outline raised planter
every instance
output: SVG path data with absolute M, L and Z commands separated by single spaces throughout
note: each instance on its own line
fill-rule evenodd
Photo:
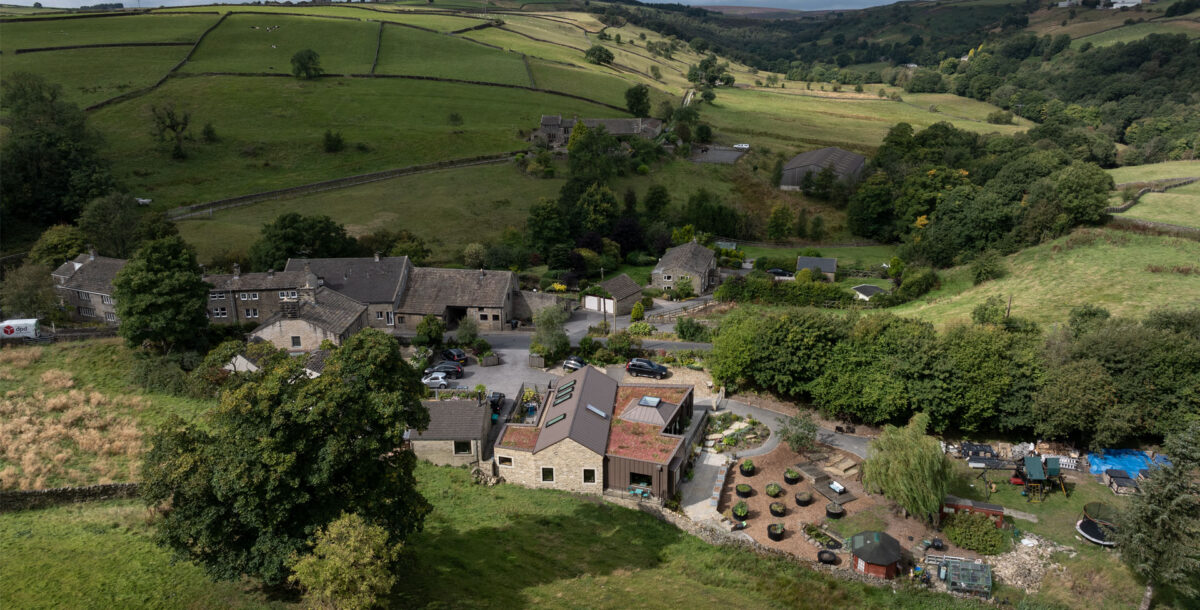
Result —
M 753 464 L 752 460 L 744 460 L 739 466 L 739 470 L 743 476 L 749 477 L 754 475 L 756 471 L 755 465 Z
M 531 368 L 545 368 L 545 362 L 544 358 L 540 355 L 530 354 L 528 358 L 528 366 Z
M 801 492 L 796 492 L 794 496 L 796 504 L 801 507 L 806 506 L 812 503 L 813 497 L 811 493 L 806 491 L 799 491 Z
M 753 490 L 751 486 L 747 484 L 738 484 L 735 488 L 735 492 L 738 497 L 743 498 L 748 498 L 753 494 Z
M 498 355 L 492 354 L 494 355 L 485 356 L 478 358 L 479 366 L 484 367 L 497 366 L 500 362 Z
M 835 502 L 831 502 L 826 505 L 825 511 L 828 518 L 835 519 L 839 519 L 845 516 L 845 508 L 840 504 Z
M 748 506 L 744 501 L 740 501 L 730 510 L 734 518 L 741 521 L 747 520 L 749 516 L 749 510 Z
M 765 491 L 769 496 L 773 498 L 777 498 L 783 495 L 783 488 L 777 483 L 772 482 L 766 486 Z
M 789 485 L 794 485 L 798 483 L 803 479 L 800 473 L 796 471 L 789 468 L 784 474 L 784 478 L 785 482 Z
M 768 536 L 772 541 L 779 541 L 783 539 L 785 530 L 783 523 L 775 523 L 768 526 L 767 530 Z
M 778 517 L 784 517 L 787 513 L 787 509 L 785 504 L 781 502 L 774 502 L 769 505 L 769 510 L 772 515 Z

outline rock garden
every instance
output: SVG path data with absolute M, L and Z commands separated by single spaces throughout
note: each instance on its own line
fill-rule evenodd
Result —
M 743 451 L 756 448 L 762 445 L 770 436 L 770 430 L 766 424 L 752 418 L 745 418 L 730 412 L 725 412 L 710 416 L 706 430 L 704 446 L 718 453 L 733 451 Z

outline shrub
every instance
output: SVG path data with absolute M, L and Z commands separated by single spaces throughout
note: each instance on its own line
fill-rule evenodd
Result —
M 988 114 L 986 118 L 988 123 L 1000 125 L 1008 125 L 1013 123 L 1014 114 L 1011 111 L 997 110 Z
M 939 278 L 936 272 L 930 268 L 917 268 L 909 267 L 904 273 L 901 285 L 895 295 L 906 302 L 928 293 L 938 284 Z
M 596 352 L 602 346 L 590 336 L 585 336 L 579 340 L 578 353 L 582 358 L 591 358 Z
M 641 341 L 627 331 L 618 331 L 610 336 L 607 343 L 608 349 L 621 358 L 631 358 L 637 356 L 641 350 Z
M 732 507 L 732 512 L 733 516 L 740 520 L 744 520 L 749 515 L 749 509 L 747 503 L 744 501 L 740 501 Z
M 768 496 L 773 497 L 779 497 L 783 492 L 783 488 L 777 483 L 772 482 L 766 486 L 765 490 Z
M 642 337 L 652 335 L 655 329 L 651 324 L 643 321 L 634 322 L 628 327 L 627 332 L 632 335 Z
M 682 317 L 677 320 L 675 327 L 675 332 L 681 340 L 693 342 L 707 342 L 711 340 L 711 333 L 708 328 L 692 318 Z
M 310 554 L 293 557 L 294 574 L 290 580 L 303 586 L 306 600 L 311 607 L 364 608 L 375 607 L 381 598 L 385 598 L 397 580 L 392 568 L 399 549 L 388 544 L 388 533 L 383 527 L 369 523 L 358 514 L 344 514 L 317 533 L 313 550 Z
M 1008 535 L 1004 531 L 997 528 L 989 516 L 976 513 L 958 513 L 948 516 L 943 522 L 943 531 L 952 543 L 963 548 L 987 555 L 999 554 L 1007 550 Z
M 473 351 L 478 355 L 484 355 L 492 351 L 492 347 L 488 341 L 480 337 L 475 340 L 472 345 Z
M 460 344 L 465 345 L 472 345 L 479 337 L 478 332 L 479 330 L 478 325 L 472 317 L 466 316 L 459 321 L 457 330 L 456 337 Z
M 742 495 L 750 493 L 752 489 L 750 485 L 744 483 L 742 484 L 737 484 L 736 489 L 737 493 Z
M 800 473 L 794 469 L 790 467 L 786 469 L 785 474 L 786 478 L 795 479 L 800 477 Z
M 776 268 L 791 272 L 795 272 L 797 259 L 794 257 L 773 257 L 765 256 L 756 258 L 754 264 L 754 269 L 765 271 L 771 269 Z
M 345 147 L 344 139 L 340 132 L 333 132 L 332 130 L 328 130 L 324 133 L 323 140 L 323 148 L 326 153 L 334 153 L 342 151 Z
M 611 364 L 619 362 L 620 358 L 610 350 L 606 348 L 601 348 L 596 350 L 592 358 L 592 360 L 602 364 Z
M 645 314 L 645 305 L 640 301 L 634 305 L 631 312 L 631 321 L 636 322 L 644 320 Z
M 445 331 L 445 324 L 438 316 L 426 315 L 418 325 L 415 336 L 412 341 L 414 345 L 435 347 L 442 343 Z
M 970 266 L 974 285 L 978 285 L 989 280 L 998 279 L 1004 276 L 1006 272 L 1005 262 L 995 250 L 988 250 L 975 257 Z
M 741 470 L 749 472 L 753 472 L 755 468 L 754 462 L 750 459 L 747 459 L 742 462 L 740 466 Z

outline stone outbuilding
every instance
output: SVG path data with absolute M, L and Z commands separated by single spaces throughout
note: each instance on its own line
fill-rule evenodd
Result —
M 663 122 L 656 118 L 632 118 L 590 119 L 564 118 L 560 115 L 542 115 L 538 127 L 529 138 L 536 143 L 541 143 L 552 148 L 565 146 L 576 124 L 582 123 L 590 129 L 604 128 L 608 134 L 620 137 L 638 137 L 646 139 L 654 139 L 662 132 Z
M 902 554 L 900 543 L 894 538 L 884 532 L 874 531 L 864 531 L 851 537 L 849 544 L 853 560 L 853 569 L 857 572 L 877 577 L 890 579 L 897 575 Z
M 469 317 L 475 320 L 480 330 L 489 331 L 504 330 L 512 318 L 514 301 L 520 294 L 516 274 L 510 271 L 458 269 L 415 268 L 397 308 L 396 325 L 414 330 L 426 314 L 439 317 L 452 327 L 460 320 Z
M 429 411 L 430 421 L 425 431 L 408 430 L 405 434 L 406 440 L 417 457 L 438 465 L 458 466 L 474 464 L 483 461 L 486 440 L 491 429 L 491 411 L 486 401 L 474 399 L 455 399 L 451 400 L 426 400 L 421 402 Z
M 718 282 L 719 276 L 715 254 L 712 250 L 693 241 L 667 250 L 651 273 L 651 285 L 664 290 L 673 289 L 681 282 L 690 282 L 696 295 L 702 295 L 711 290 Z

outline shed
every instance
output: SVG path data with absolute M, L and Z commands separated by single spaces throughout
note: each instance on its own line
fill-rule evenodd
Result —
M 981 561 L 970 561 L 963 559 L 947 557 L 942 563 L 946 570 L 946 586 L 952 592 L 963 593 L 985 597 L 991 596 L 992 580 L 991 566 Z
M 853 287 L 852 289 L 855 294 L 855 297 L 860 300 L 868 301 L 875 295 L 887 291 L 883 288 L 872 284 L 861 284 Z
M 854 568 L 857 572 L 883 578 L 892 578 L 896 576 L 899 568 L 898 564 L 902 556 L 900 543 L 894 538 L 884 532 L 872 531 L 865 531 L 853 536 L 850 540 L 850 549 L 854 559 Z

